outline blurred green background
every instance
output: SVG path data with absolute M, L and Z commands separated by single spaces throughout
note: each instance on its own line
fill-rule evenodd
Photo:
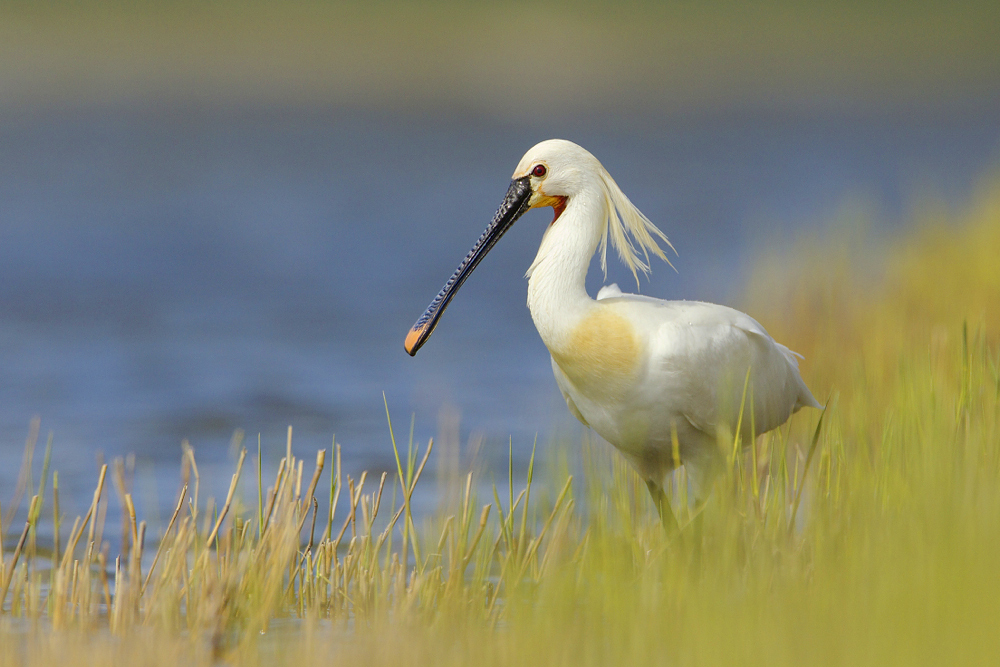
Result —
M 485 113 L 506 117 L 658 110 L 676 113 L 714 113 L 734 109 L 927 112 L 959 112 L 996 104 L 1000 90 L 1000 14 L 997 3 L 893 2 L 738 3 L 734 2 L 620 3 L 305 2 L 4 2 L 0 11 L 0 89 L 5 105 L 83 104 L 101 106 L 167 101 L 217 105 L 316 103 L 341 107 Z

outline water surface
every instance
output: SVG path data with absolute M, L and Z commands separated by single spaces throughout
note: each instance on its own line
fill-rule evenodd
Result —
M 176 492 L 182 439 L 195 446 L 208 492 L 223 496 L 232 470 L 230 439 L 239 428 L 275 462 L 284 450 L 286 426 L 294 425 L 296 451 L 307 458 L 337 437 L 350 471 L 393 469 L 382 392 L 404 439 L 412 416 L 420 443 L 444 429 L 462 443 L 482 433 L 481 457 L 503 462 L 509 439 L 522 466 L 537 434 L 542 445 L 555 433 L 576 433 L 551 376 L 548 357 L 529 320 L 523 278 L 551 212 L 527 213 L 475 273 L 452 304 L 431 341 L 412 360 L 401 348 L 406 332 L 489 221 L 523 152 L 539 140 L 556 136 L 574 140 L 595 152 L 631 199 L 668 234 L 679 252 L 675 272 L 660 264 L 641 291 L 655 296 L 735 302 L 748 265 L 763 246 L 825 224 L 849 198 L 870 202 L 885 229 L 899 228 L 915 198 L 930 196 L 958 206 L 1000 154 L 1000 116 L 872 117 L 742 114 L 697 118 L 609 117 L 529 123 L 460 116 L 346 114 L 322 108 L 203 110 L 141 107 L 104 111 L 60 110 L 6 111 L 0 119 L 0 457 L 0 501 L 7 506 L 29 421 L 39 414 L 43 438 L 50 430 L 68 513 L 88 504 L 98 460 L 134 452 L 138 458 L 137 501 L 149 513 L 168 513 Z M 631 277 L 613 262 L 608 278 L 631 290 Z M 594 292 L 604 280 L 594 265 L 588 284 Z

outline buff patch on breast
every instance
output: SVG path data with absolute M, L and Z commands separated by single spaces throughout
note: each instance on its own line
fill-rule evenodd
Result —
M 631 323 L 625 318 L 607 308 L 599 307 L 589 314 L 574 328 L 565 344 L 558 350 L 551 351 L 554 358 L 575 388 L 594 400 L 621 398 L 635 378 L 641 351 L 640 342 Z

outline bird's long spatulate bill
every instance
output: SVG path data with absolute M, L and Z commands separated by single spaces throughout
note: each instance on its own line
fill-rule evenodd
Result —
M 432 302 L 410 330 L 405 340 L 404 346 L 408 354 L 414 355 L 430 336 L 451 299 L 482 259 L 503 235 L 528 208 L 530 198 L 532 193 L 528 176 L 512 180 L 506 195 L 493 220 Z

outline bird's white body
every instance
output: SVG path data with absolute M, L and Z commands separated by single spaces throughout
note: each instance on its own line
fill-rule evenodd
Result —
M 648 271 L 649 253 L 668 260 L 656 239 L 669 243 L 664 235 L 631 203 L 597 159 L 580 146 L 564 140 L 548 140 L 530 149 L 516 168 L 508 193 L 494 220 L 407 336 L 405 348 L 412 356 L 428 338 L 452 296 L 490 248 L 527 208 L 550 206 L 556 211 L 528 273 L 528 306 L 537 329 L 551 356 L 555 378 L 571 412 L 621 452 L 646 481 L 662 516 L 673 518 L 662 490 L 663 477 L 680 463 L 688 467 L 700 496 L 708 492 L 709 483 L 724 461 L 719 436 L 741 433 L 745 443 L 783 423 L 802 406 L 820 407 L 800 378 L 795 353 L 775 342 L 753 318 L 725 306 L 699 302 L 667 301 L 622 293 L 615 285 L 603 288 L 595 301 L 584 287 L 593 254 L 600 253 L 604 266 L 608 242 L 634 274 Z
M 584 289 L 589 262 L 601 244 L 610 217 L 609 198 L 584 178 L 579 185 L 541 186 L 544 197 L 565 196 L 562 210 L 547 230 L 529 274 L 528 305 L 538 332 L 551 354 L 555 378 L 571 412 L 621 452 L 643 478 L 658 483 L 677 465 L 672 440 L 676 434 L 680 462 L 685 463 L 698 489 L 704 492 L 723 460 L 718 435 L 736 433 L 743 405 L 742 429 L 745 442 L 784 423 L 799 407 L 819 406 L 800 377 L 795 354 L 772 339 L 758 322 L 738 311 L 721 305 L 684 301 L 667 301 L 619 292 L 617 285 L 603 288 L 595 301 Z M 548 154 L 548 174 L 556 174 L 551 153 L 569 142 L 544 142 L 527 153 L 518 170 L 537 163 L 539 153 Z M 581 148 L 572 144 L 565 148 L 571 155 Z
M 596 299 L 589 314 L 569 330 L 568 341 L 593 340 L 589 351 L 563 342 L 549 341 L 554 376 L 572 414 L 618 448 L 644 479 L 660 480 L 676 466 L 672 437 L 676 431 L 679 461 L 686 464 L 698 491 L 703 493 L 723 462 L 719 436 L 735 434 L 740 421 L 745 442 L 784 423 L 799 407 L 818 406 L 800 378 L 794 353 L 773 340 L 755 320 L 734 309 L 702 302 L 666 301 L 631 294 Z

